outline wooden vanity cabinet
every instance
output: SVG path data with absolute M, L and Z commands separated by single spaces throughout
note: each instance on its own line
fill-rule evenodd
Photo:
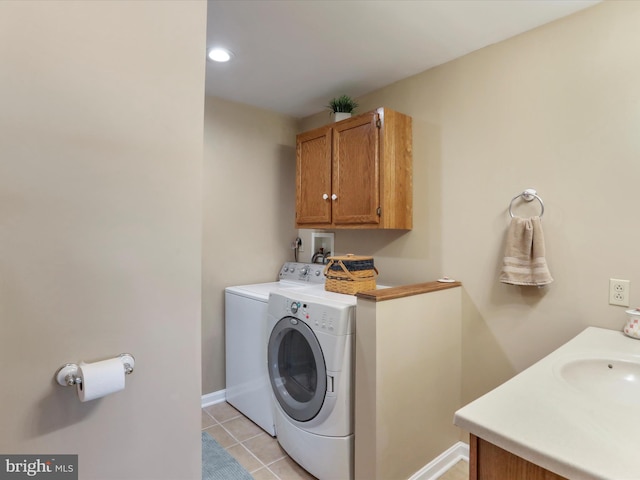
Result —
M 296 228 L 335 228 L 412 229 L 412 132 L 411 117 L 385 108 L 373 111 L 297 135 L 296 168 Z
M 509 479 L 526 480 L 568 480 L 568 479 L 543 468 L 509 452 L 477 436 L 470 435 L 469 480 L 505 480 Z

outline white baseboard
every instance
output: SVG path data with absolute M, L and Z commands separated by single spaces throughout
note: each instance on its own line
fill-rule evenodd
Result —
M 458 442 L 441 454 L 420 470 L 411 476 L 409 480 L 435 480 L 460 460 L 469 460 L 469 446 L 462 442 Z
M 226 390 L 222 390 L 214 392 L 208 394 L 202 395 L 201 400 L 201 408 L 211 405 L 223 402 L 226 400 Z

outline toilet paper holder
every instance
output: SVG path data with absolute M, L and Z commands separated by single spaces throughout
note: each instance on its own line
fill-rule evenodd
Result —
M 82 378 L 78 376 L 78 370 L 79 368 L 77 364 L 65 364 L 60 368 L 56 374 L 56 380 L 59 385 L 64 386 L 73 386 L 82 383 Z M 135 358 L 130 353 L 121 353 L 118 357 L 122 362 L 125 374 L 130 374 L 133 372 L 135 364 Z

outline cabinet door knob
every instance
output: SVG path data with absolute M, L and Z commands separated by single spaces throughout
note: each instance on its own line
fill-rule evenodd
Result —
M 336 200 L 338 198 L 336 194 L 332 194 L 331 197 L 332 200 Z
M 327 200 L 329 198 L 328 194 L 324 193 L 326 194 L 323 194 L 322 198 L 325 200 Z

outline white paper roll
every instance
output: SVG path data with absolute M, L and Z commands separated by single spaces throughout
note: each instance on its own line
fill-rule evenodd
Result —
M 124 389 L 125 385 L 125 373 L 123 364 L 119 358 L 113 358 L 108 360 L 92 363 L 80 363 L 78 375 L 83 381 L 77 386 L 77 391 L 80 401 L 84 402 L 103 397 L 110 394 Z

